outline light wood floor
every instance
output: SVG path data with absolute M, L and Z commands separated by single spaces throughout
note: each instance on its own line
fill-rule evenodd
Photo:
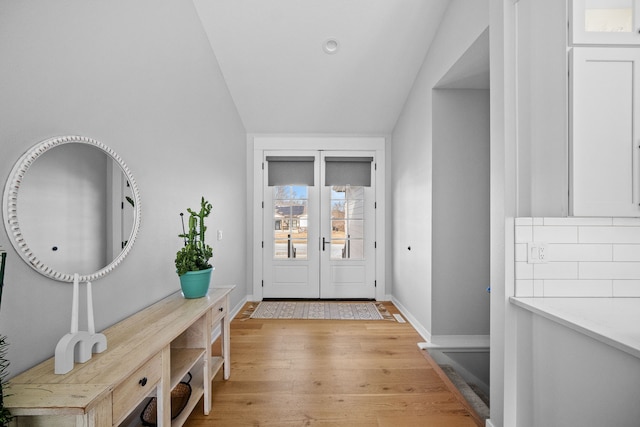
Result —
M 484 425 L 429 356 L 418 349 L 417 343 L 423 340 L 410 324 L 390 321 L 270 320 L 247 319 L 239 315 L 231 324 L 231 378 L 225 382 L 219 373 L 213 382 L 212 411 L 207 417 L 203 415 L 201 401 L 184 426 L 190 427 L 205 426 L 312 426 L 369 427 L 480 426 Z M 385 304 L 390 313 L 399 313 L 391 303 Z

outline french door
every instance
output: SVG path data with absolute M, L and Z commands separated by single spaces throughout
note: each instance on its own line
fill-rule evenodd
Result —
M 263 298 L 361 298 L 375 298 L 375 152 L 343 151 L 264 152 L 263 199 Z

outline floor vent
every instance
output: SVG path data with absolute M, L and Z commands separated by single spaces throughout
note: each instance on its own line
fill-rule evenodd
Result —
M 406 322 L 403 317 L 399 314 L 393 314 L 394 317 L 398 323 L 406 323 Z

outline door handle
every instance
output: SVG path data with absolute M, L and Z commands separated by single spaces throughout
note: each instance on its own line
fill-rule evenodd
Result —
M 322 239 L 322 251 L 325 251 L 325 244 L 327 243 L 331 243 L 331 241 L 327 241 L 324 236 Z

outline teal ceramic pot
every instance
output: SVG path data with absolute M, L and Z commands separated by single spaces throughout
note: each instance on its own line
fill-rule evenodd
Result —
M 185 298 L 190 299 L 200 298 L 206 296 L 208 292 L 211 276 L 213 268 L 209 268 L 209 269 L 197 271 L 191 271 L 187 272 L 180 277 L 179 275 L 182 292 Z

